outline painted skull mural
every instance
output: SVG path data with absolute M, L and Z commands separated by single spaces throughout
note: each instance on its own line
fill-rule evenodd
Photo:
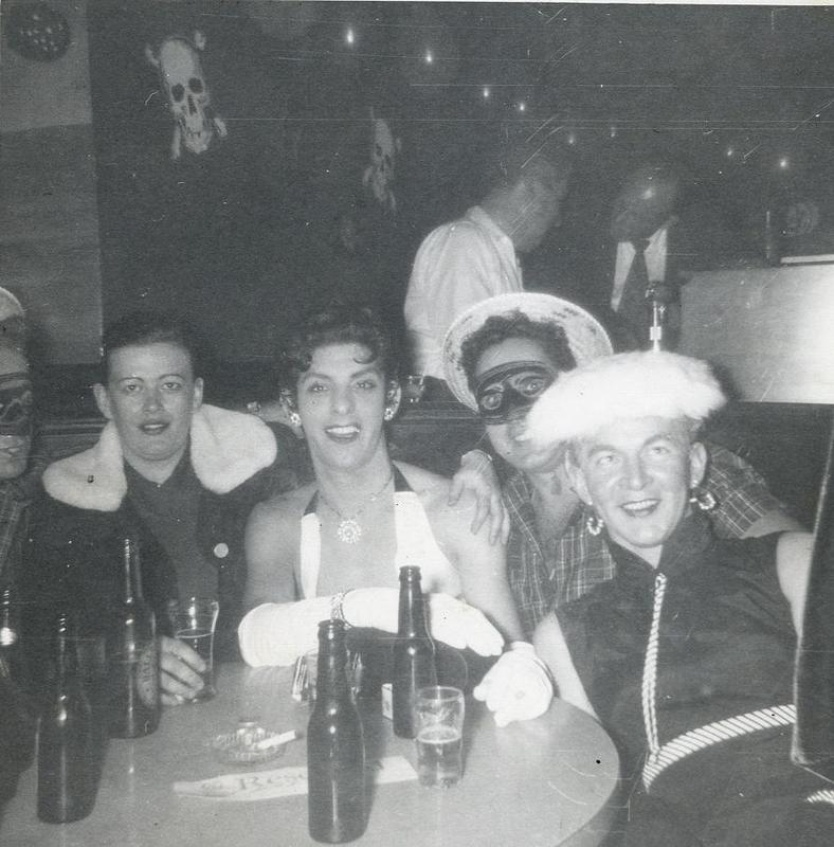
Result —
M 370 153 L 371 161 L 363 174 L 363 185 L 386 210 L 396 214 L 397 207 L 393 186 L 395 180 L 396 158 L 401 146 L 400 139 L 394 136 L 387 121 L 375 116 L 373 106 L 370 110 L 372 129 Z
M 156 51 L 148 44 L 145 48 L 146 59 L 158 70 L 171 113 L 175 120 L 174 134 L 171 145 L 171 158 L 175 160 L 180 158 L 184 146 L 186 151 L 196 154 L 206 152 L 216 135 L 219 139 L 226 138 L 227 130 L 224 120 L 213 113 L 210 90 L 202 68 L 199 52 L 205 48 L 206 40 L 201 32 L 195 31 L 193 41 L 180 36 L 169 36 L 163 39 Z

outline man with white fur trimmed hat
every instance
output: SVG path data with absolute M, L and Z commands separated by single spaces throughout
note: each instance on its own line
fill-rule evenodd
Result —
M 635 352 L 600 359 L 560 376 L 528 413 L 526 438 L 540 448 L 556 444 L 566 448 L 565 468 L 570 483 L 588 508 L 587 519 L 592 531 L 606 537 L 616 563 L 615 576 L 546 615 L 534 634 L 537 651 L 549 665 L 562 698 L 595 714 L 619 746 L 624 777 L 639 776 L 631 795 L 623 847 L 780 847 L 788 843 L 812 847 L 829 845 L 834 828 L 834 796 L 827 781 L 791 762 L 792 727 L 796 719 L 794 675 L 813 540 L 808 532 L 776 532 L 757 538 L 719 539 L 690 493 L 705 477 L 709 455 L 700 437 L 701 424 L 726 401 L 707 363 L 669 352 Z
M 546 294 L 526 292 L 498 296 L 477 304 L 454 321 L 443 344 L 446 381 L 458 400 L 480 415 L 486 428 L 511 525 L 507 551 L 508 578 L 528 636 L 550 607 L 580 596 L 598 583 L 612 578 L 615 565 L 603 537 L 591 535 L 584 523 L 582 505 L 565 474 L 562 445 L 552 443 L 543 449 L 524 439 L 527 413 L 535 401 L 560 374 L 614 353 L 606 330 L 590 313 L 568 301 Z M 781 502 L 770 493 L 765 482 L 740 456 L 711 443 L 708 474 L 703 487 L 693 492 L 715 507 L 708 513 L 720 536 L 731 537 L 758 535 L 778 529 L 801 529 Z

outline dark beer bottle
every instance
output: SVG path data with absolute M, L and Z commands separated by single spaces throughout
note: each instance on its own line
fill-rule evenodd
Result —
M 143 598 L 141 584 L 141 569 L 137 542 L 129 538 L 124 540 L 123 554 L 124 586 L 122 602 L 111 627 L 108 651 L 109 671 L 109 720 L 111 737 L 134 738 L 147 735 L 155 731 L 159 723 L 161 710 L 159 687 L 159 648 L 156 638 L 155 615 Z
M 405 738 L 412 738 L 416 735 L 415 714 L 416 692 L 422 687 L 436 684 L 435 646 L 427 630 L 421 586 L 421 576 L 419 567 L 407 566 L 400 569 L 400 581 L 398 635 L 394 645 L 392 690 L 393 728 L 396 735 Z
M 343 843 L 358 839 L 366 828 L 365 783 L 365 754 L 362 724 L 350 691 L 346 672 L 347 658 L 344 622 L 337 620 L 329 620 L 319 623 L 319 644 L 316 701 L 308 723 L 307 744 L 308 776 L 308 818 L 310 835 L 315 841 L 327 843 Z
M 91 708 L 77 671 L 77 658 L 71 636 L 71 627 L 66 612 L 58 615 L 55 675 L 51 694 L 44 703 L 38 722 L 37 759 L 37 815 L 41 820 L 52 823 L 66 823 L 86 817 L 94 806 L 97 788 L 98 767 Z

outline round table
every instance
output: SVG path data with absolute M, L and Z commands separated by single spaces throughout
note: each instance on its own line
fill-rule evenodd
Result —
M 234 766 L 218 762 L 209 743 L 219 734 L 235 730 L 239 719 L 256 716 L 270 731 L 306 730 L 310 706 L 290 699 L 291 668 L 250 669 L 242 665 L 221 665 L 218 670 L 218 696 L 211 702 L 166 709 L 157 733 L 142 739 L 109 741 L 95 808 L 88 818 L 65 826 L 42 823 L 35 817 L 36 765 L 22 775 L 17 795 L 8 805 L 0 830 L 0 842 L 17 847 L 140 847 L 163 844 L 178 847 L 292 847 L 314 843 L 307 833 L 307 795 L 241 802 L 220 801 L 176 794 L 171 786 L 178 781 L 196 781 L 234 772 L 267 770 L 306 764 L 305 739 L 288 743 L 281 757 L 259 765 Z M 543 717 L 498 729 L 485 706 L 469 698 L 467 705 L 463 780 L 447 791 L 422 788 L 415 780 L 377 785 L 372 794 L 366 833 L 354 844 L 390 847 L 399 840 L 410 847 L 541 845 L 598 845 L 609 828 L 618 780 L 618 758 L 612 741 L 593 718 L 557 699 Z M 385 756 L 402 756 L 416 766 L 414 743 L 394 736 L 390 722 L 376 705 L 362 708 L 368 761 Z

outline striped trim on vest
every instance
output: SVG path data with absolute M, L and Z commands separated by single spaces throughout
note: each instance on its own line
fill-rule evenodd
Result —
M 648 755 L 641 774 L 644 787 L 648 791 L 656 778 L 669 766 L 695 752 L 721 742 L 765 729 L 794 724 L 796 717 L 795 705 L 782 705 L 770 707 L 725 719 L 702 726 L 678 736 L 665 744 L 660 745 L 657 719 L 656 702 L 657 669 L 659 646 L 660 621 L 667 584 L 667 576 L 658 573 L 655 580 L 655 592 L 651 625 L 644 664 L 642 686 L 642 708 L 648 748 Z

